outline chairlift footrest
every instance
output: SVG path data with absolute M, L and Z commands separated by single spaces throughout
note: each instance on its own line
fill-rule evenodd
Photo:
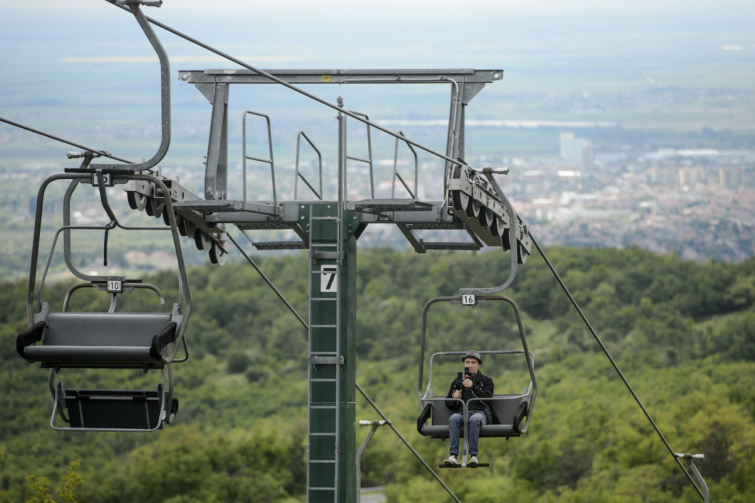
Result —
M 459 464 L 453 465 L 449 465 L 443 464 L 439 465 L 439 468 L 449 469 L 462 468 L 468 468 L 472 469 L 479 468 L 489 467 L 489 463 L 479 463 L 476 465 L 466 465 L 466 466 Z
M 65 390 L 64 398 L 70 421 L 68 427 L 72 429 L 80 428 L 85 429 L 120 430 L 154 430 L 162 427 L 163 414 L 161 409 L 162 399 L 158 391 L 124 390 Z

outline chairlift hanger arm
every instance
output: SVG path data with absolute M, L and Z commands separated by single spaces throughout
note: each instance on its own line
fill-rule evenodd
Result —
M 505 208 L 509 216 L 509 224 L 510 260 L 511 265 L 508 276 L 502 284 L 496 287 L 488 288 L 468 288 L 460 289 L 460 295 L 490 295 L 500 293 L 510 286 L 516 276 L 518 261 L 518 247 L 517 243 L 518 237 L 518 217 L 513 207 L 506 197 L 493 176 L 493 172 L 492 168 L 485 168 L 483 172 L 498 194 L 501 202 Z M 503 249 L 506 250 L 503 236 L 501 239 Z
M 529 232 L 526 225 L 521 221 L 514 208 L 493 176 L 493 174 L 500 173 L 507 174 L 509 169 L 497 170 L 486 166 L 482 171 L 493 189 L 494 197 L 498 200 L 508 216 L 508 240 L 505 235 L 500 235 L 501 245 L 505 253 L 507 246 L 510 250 L 511 266 L 506 280 L 500 286 L 489 288 L 463 288 L 458 291 L 462 295 L 493 295 L 501 292 L 510 286 L 516 276 L 518 262 L 524 263 L 529 252 L 529 243 L 522 250 L 522 255 L 520 258 L 520 242 L 528 240 Z M 468 215 L 462 211 L 457 213 L 464 222 Z M 462 167 L 462 170 L 468 168 Z M 477 217 L 468 217 L 475 219 Z
M 136 171 L 148 170 L 155 166 L 163 159 L 167 152 L 170 144 L 171 132 L 170 82 L 169 84 L 170 65 L 168 56 L 141 10 L 139 4 L 158 7 L 163 3 L 159 1 L 129 0 L 125 2 L 127 7 L 119 4 L 116 0 L 105 0 L 131 12 L 139 24 L 156 53 L 160 62 L 161 88 L 161 142 L 159 148 L 152 158 L 144 162 L 127 166 L 102 164 L 92 165 L 93 169 L 114 168 L 118 167 Z
M 135 0 L 126 2 L 129 8 L 116 4 L 116 0 L 105 0 L 132 12 L 145 33 L 158 56 L 161 66 L 162 128 L 161 143 L 155 155 L 148 161 L 136 164 L 131 161 L 114 156 L 107 152 L 90 148 L 32 128 L 4 118 L 0 117 L 0 121 L 84 150 L 108 158 L 119 161 L 126 164 L 99 164 L 90 166 L 94 169 L 120 168 L 132 171 L 140 171 L 149 169 L 155 166 L 167 153 L 170 142 L 170 91 L 169 76 L 170 72 L 168 56 L 139 8 L 139 4 L 159 6 L 162 2 Z

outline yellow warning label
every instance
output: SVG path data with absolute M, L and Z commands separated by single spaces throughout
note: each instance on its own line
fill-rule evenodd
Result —
M 331 82 L 331 76 L 329 75 L 322 75 L 321 80 L 323 82 Z

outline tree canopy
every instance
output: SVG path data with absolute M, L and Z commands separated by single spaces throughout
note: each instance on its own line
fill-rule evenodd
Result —
M 223 266 L 194 267 L 189 273 L 195 308 L 187 333 L 191 359 L 175 369 L 175 384 L 181 405 L 175 424 L 151 435 L 58 433 L 49 428 L 50 399 L 46 371 L 24 362 L 15 352 L 15 335 L 25 328 L 26 282 L 3 283 L 0 292 L 0 362 L 0 502 L 53 501 L 124 502 L 262 501 L 277 502 L 304 501 L 306 470 L 307 332 L 252 269 L 231 259 Z M 749 502 L 755 495 L 755 401 L 751 388 L 755 376 L 755 259 L 740 264 L 694 263 L 641 250 L 555 248 L 547 250 L 550 259 L 671 444 L 684 452 L 704 452 L 708 458 L 700 466 L 716 500 Z M 539 387 L 537 406 L 527 436 L 514 440 L 481 439 L 481 453 L 489 470 L 445 470 L 441 475 L 462 501 L 555 501 L 658 502 L 699 500 L 539 257 L 532 256 L 506 294 L 523 310 L 526 335 L 534 357 Z M 430 463 L 443 458 L 448 445 L 413 434 L 419 409 L 416 393 L 421 311 L 431 297 L 457 294 L 459 288 L 492 286 L 507 275 L 508 258 L 500 253 L 439 252 L 425 255 L 382 249 L 359 250 L 357 274 L 357 382 Z M 362 486 L 383 486 L 390 502 L 450 501 L 449 497 L 388 429 L 378 431 L 362 457 Z M 440 311 L 429 323 L 428 351 L 516 348 L 512 315 L 486 306 L 470 309 L 454 307 Z M 307 256 L 303 254 L 254 258 L 303 318 L 307 319 Z M 122 371 L 62 371 L 61 378 L 104 387 L 154 378 Z M 482 370 L 495 377 L 497 389 L 520 385 L 516 369 L 492 359 Z M 77 300 L 79 309 L 107 310 L 107 299 L 86 292 Z M 166 296 L 175 296 L 168 271 L 144 279 L 165 286 Z M 376 418 L 376 412 L 357 394 L 357 418 Z M 124 310 L 139 310 L 154 299 L 138 297 L 123 303 Z M 451 382 L 450 366 L 436 368 L 439 389 Z M 51 298 L 62 300 L 69 283 L 51 284 Z M 358 444 L 368 432 L 357 429 Z M 285 393 L 277 382 L 286 377 Z

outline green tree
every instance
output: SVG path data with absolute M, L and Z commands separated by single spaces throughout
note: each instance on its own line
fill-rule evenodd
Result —
M 68 472 L 61 476 L 61 482 L 53 493 L 51 490 L 51 482 L 45 477 L 41 477 L 34 475 L 27 476 L 27 480 L 32 497 L 25 502 L 28 503 L 55 503 L 70 502 L 74 503 L 77 501 L 75 494 L 76 488 L 84 482 L 83 478 L 78 472 L 80 466 L 79 462 L 74 461 L 70 464 Z

